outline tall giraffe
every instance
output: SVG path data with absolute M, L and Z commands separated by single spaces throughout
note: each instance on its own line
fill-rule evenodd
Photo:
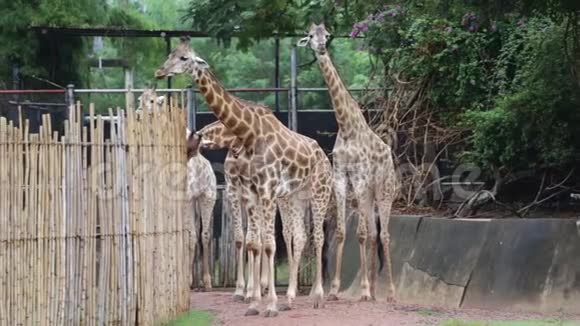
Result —
M 387 301 L 394 301 L 395 294 L 389 248 L 389 238 L 388 225 L 391 213 L 392 203 L 395 198 L 396 186 L 396 175 L 390 146 L 385 143 L 372 130 L 367 123 L 357 102 L 351 95 L 333 64 L 326 47 L 330 34 L 323 24 L 317 25 L 312 23 L 307 36 L 298 42 L 298 46 L 310 46 L 314 51 L 329 91 L 339 129 L 333 151 L 333 161 L 335 177 L 335 193 L 338 206 L 337 227 L 336 268 L 329 295 L 329 300 L 336 300 L 340 285 L 342 258 L 345 233 L 345 221 L 347 192 L 352 191 L 358 204 L 359 218 L 357 232 L 359 243 L 361 271 L 361 300 L 368 300 L 375 297 L 377 270 L 376 262 L 377 256 L 377 237 L 376 218 L 374 214 L 375 204 L 378 209 L 381 230 L 380 237 L 384 251 L 387 277 Z M 370 281 L 369 287 L 366 250 L 367 237 L 370 241 L 371 252 Z
M 187 193 L 190 200 L 190 212 L 197 212 L 200 216 L 202 230 L 201 234 L 201 238 L 203 253 L 203 285 L 205 290 L 208 291 L 212 289 L 211 275 L 209 269 L 209 249 L 211 237 L 210 231 L 213 220 L 213 211 L 217 197 L 216 186 L 217 185 L 216 178 L 210 163 L 205 157 L 201 155 L 197 149 L 191 146 L 193 138 L 190 136 L 191 132 L 186 129 L 186 136 L 188 139 L 187 161 L 188 179 L 188 184 Z M 165 109 L 165 97 L 161 96 L 158 97 L 154 88 L 146 88 L 139 98 L 139 104 L 138 111 L 142 112 L 152 112 L 157 109 Z M 197 227 L 194 223 L 194 219 L 191 215 L 192 230 L 191 239 L 192 252 L 195 253 L 195 245 L 198 240 Z M 193 274 L 193 267 L 194 257 L 191 257 L 192 266 L 191 270 Z M 192 279 L 192 288 L 194 283 Z
M 242 198 L 244 193 L 248 193 L 251 183 L 250 158 L 241 146 L 237 137 L 230 131 L 219 120 L 209 124 L 195 132 L 200 148 L 205 149 L 214 150 L 228 148 L 229 150 L 224 164 L 228 193 L 234 196 L 237 194 Z M 289 206 L 283 202 L 280 205 L 280 199 L 277 199 L 281 212 L 281 216 L 283 235 L 287 250 L 287 254 L 290 270 L 294 271 L 300 265 L 300 261 L 294 261 L 294 256 L 292 248 L 292 238 L 296 237 L 305 232 L 303 221 L 300 215 L 297 221 L 291 221 L 292 211 L 284 211 Z M 243 230 L 241 220 L 241 214 L 236 216 L 241 204 L 247 199 L 240 200 L 236 198 L 232 203 L 234 214 L 234 230 L 236 246 L 239 251 L 237 255 L 238 261 L 238 268 L 243 267 L 241 248 L 243 240 L 242 236 Z M 294 276 L 289 285 L 287 296 L 289 298 L 289 304 L 284 308 L 291 308 L 292 301 L 296 292 L 297 282 L 296 275 L 292 275 Z M 241 288 L 243 294 L 243 274 L 242 270 L 238 269 L 237 280 L 241 280 Z M 326 218 L 332 218 L 333 210 L 328 208 Z M 331 168 L 330 164 L 325 164 L 326 172 L 331 173 Z M 270 110 L 260 114 L 271 114 Z M 238 281 L 236 291 L 240 289 Z M 335 205 L 333 200 L 330 206 Z
M 314 295 L 315 299 L 314 306 L 319 307 L 323 301 L 322 277 L 322 247 L 324 239 L 323 222 L 331 192 L 332 175 L 328 159 L 315 141 L 291 131 L 287 128 L 272 114 L 259 114 L 261 105 L 240 99 L 228 93 L 211 72 L 207 63 L 190 48 L 189 38 L 182 38 L 180 44 L 170 55 L 162 67 L 156 71 L 156 77 L 160 78 L 186 72 L 191 73 L 201 93 L 216 116 L 238 139 L 250 157 L 251 184 L 250 188 L 253 199 L 248 202 L 249 220 L 246 242 L 249 264 L 249 276 L 254 278 L 253 300 L 246 314 L 251 315 L 257 314 L 260 297 L 258 273 L 253 272 L 260 269 L 259 255 L 263 249 L 268 259 L 269 281 L 268 292 L 269 302 L 265 314 L 268 318 L 278 315 L 274 275 L 274 263 L 276 247 L 274 229 L 277 202 L 283 212 L 290 212 L 292 221 L 301 221 L 303 217 L 305 200 L 310 199 L 313 213 L 314 230 L 313 234 L 317 259 L 317 274 Z M 299 261 L 305 241 L 304 233 L 294 232 L 293 243 L 293 261 Z M 293 263 L 290 282 L 295 282 L 298 266 Z M 289 304 L 294 299 L 295 293 L 288 296 Z

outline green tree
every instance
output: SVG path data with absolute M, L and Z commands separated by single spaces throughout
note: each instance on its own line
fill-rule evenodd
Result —
M 4 1 L 0 9 L 0 14 L 3 18 L 0 22 L 0 29 L 4 30 L 0 35 L 0 73 L 5 87 L 10 84 L 12 64 L 17 64 L 21 67 L 23 76 L 37 76 L 48 79 L 59 84 L 65 84 L 69 82 L 81 83 L 81 73 L 76 68 L 82 65 L 87 49 L 83 41 L 74 39 L 58 40 L 36 35 L 28 30 L 32 26 L 84 27 L 103 24 L 106 10 L 105 0 L 54 0 L 34 1 L 16 0 L 14 1 Z

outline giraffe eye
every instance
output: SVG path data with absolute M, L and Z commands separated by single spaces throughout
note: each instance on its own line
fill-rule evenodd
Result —
M 181 56 L 180 59 L 182 61 L 187 61 L 188 59 L 189 58 L 185 56 Z

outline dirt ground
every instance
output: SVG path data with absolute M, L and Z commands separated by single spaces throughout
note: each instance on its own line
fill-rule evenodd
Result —
M 208 293 L 192 292 L 191 297 L 192 309 L 212 312 L 217 317 L 216 325 L 255 326 L 272 325 L 279 326 L 343 326 L 416 325 L 437 325 L 442 322 L 452 319 L 489 321 L 494 320 L 547 320 L 580 321 L 580 316 L 573 316 L 558 314 L 551 315 L 526 313 L 501 312 L 472 309 L 453 309 L 402 304 L 388 304 L 383 301 L 361 302 L 354 299 L 343 299 L 326 303 L 324 309 L 313 309 L 311 299 L 307 296 L 299 296 L 292 311 L 281 311 L 276 318 L 266 318 L 262 315 L 245 317 L 244 314 L 248 306 L 244 303 L 234 302 L 229 292 L 212 292 Z M 278 305 L 285 303 L 285 295 L 278 295 Z M 265 301 L 261 302 L 260 311 L 265 310 Z

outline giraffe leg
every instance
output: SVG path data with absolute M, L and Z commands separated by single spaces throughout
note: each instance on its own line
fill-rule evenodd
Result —
M 377 228 L 377 221 L 375 215 L 374 205 L 371 204 L 370 214 L 367 221 L 368 239 L 370 243 L 370 268 L 369 272 L 370 276 L 370 295 L 372 300 L 376 300 L 376 283 L 378 271 L 377 262 L 378 258 L 377 241 L 377 235 L 378 237 Z
M 262 205 L 263 219 L 264 222 L 262 231 L 263 249 L 267 255 L 270 271 L 274 271 L 275 265 L 275 255 L 276 251 L 275 232 L 275 223 L 276 207 L 273 199 L 263 196 L 261 201 Z M 274 272 L 268 273 L 269 279 L 268 297 L 269 301 L 265 314 L 266 317 L 274 317 L 278 315 L 277 304 L 277 298 L 275 286 L 275 281 Z M 262 194 L 269 194 L 272 192 L 264 192 Z
M 360 275 L 361 301 L 367 301 L 371 299 L 368 275 L 368 271 L 366 249 L 366 243 L 368 236 L 368 223 L 372 214 L 372 202 L 368 191 L 361 191 L 359 194 L 357 191 L 357 201 L 359 205 L 359 217 L 357 230 L 357 234 L 359 242 L 360 260 Z
M 379 214 L 381 230 L 380 237 L 384 252 L 385 260 L 387 287 L 387 302 L 394 302 L 396 294 L 393 278 L 390 251 L 390 235 L 388 230 L 393 200 L 393 195 L 389 195 L 389 191 L 394 191 L 389 189 L 385 189 L 379 194 L 382 194 L 377 202 L 379 210 Z
M 256 263 L 259 259 L 258 255 L 259 255 L 260 250 L 255 249 L 256 243 L 247 242 L 250 249 L 248 249 L 248 287 L 247 289 L 248 293 L 251 293 L 251 302 L 249 307 L 245 314 L 247 316 L 251 316 L 259 314 L 258 308 L 260 299 L 260 295 L 256 296 L 256 292 L 253 286 L 255 279 L 254 275 L 258 274 L 253 272 L 256 266 Z
M 346 174 L 345 169 L 338 167 L 335 170 L 335 182 L 334 189 L 337 207 L 336 226 L 335 237 L 336 241 L 335 274 L 331 283 L 331 287 L 329 293 L 328 300 L 333 301 L 338 300 L 338 293 L 341 283 L 341 273 L 344 243 L 346 234 L 346 208 L 348 180 Z
M 257 307 L 261 298 L 261 293 L 259 280 L 260 264 L 262 251 L 261 240 L 261 230 L 262 226 L 261 215 L 261 211 L 256 194 L 251 187 L 244 187 L 241 193 L 245 202 L 244 206 L 248 221 L 247 225 L 246 240 L 246 248 L 248 255 L 248 260 L 247 264 L 248 268 L 248 279 L 246 293 L 245 302 L 251 304 L 248 312 L 252 309 L 254 310 L 249 314 L 255 314 L 258 312 Z
M 260 279 L 261 291 L 262 289 L 262 294 L 264 294 L 268 287 L 268 283 L 269 279 L 268 276 L 270 271 L 269 268 L 267 261 L 267 257 L 265 253 L 263 252 L 262 251 L 261 258 L 261 264 Z
M 211 223 L 213 220 L 213 210 L 215 203 L 215 198 L 209 198 L 204 196 L 198 201 L 200 206 L 200 210 L 202 222 L 202 234 L 203 256 L 203 277 L 204 289 L 207 291 L 211 291 L 212 285 L 211 281 L 209 261 L 210 257 L 211 229 Z
M 260 235 L 261 229 L 259 220 L 260 215 L 252 214 L 255 207 L 253 207 L 248 210 L 251 214 L 249 218 L 247 238 L 246 240 L 248 253 L 248 284 L 247 293 L 250 294 L 250 305 L 245 315 L 250 316 L 259 314 L 258 307 L 261 300 L 261 295 L 259 275 L 261 261 L 260 256 L 262 252 L 263 248 Z
M 287 258 L 289 270 L 293 270 L 292 269 L 294 258 L 293 259 L 292 239 L 292 233 L 293 227 L 291 217 L 291 207 L 288 198 L 282 198 L 278 200 L 278 206 L 280 211 L 281 217 L 283 236 L 287 251 Z M 292 306 L 288 305 L 289 306 L 280 306 L 280 311 L 290 310 Z M 288 290 L 290 292 L 290 287 L 289 285 Z M 290 285 L 290 279 L 289 281 L 288 281 Z
M 291 255 L 293 254 L 290 266 L 289 281 L 289 285 L 287 291 L 287 295 L 288 305 L 287 309 L 291 309 L 293 302 L 296 299 L 298 271 L 300 264 L 301 258 L 306 242 L 306 231 L 304 223 L 304 216 L 305 210 L 303 204 L 303 199 L 298 195 L 289 198 L 288 205 L 286 209 L 287 223 L 291 225 L 292 247 Z
M 316 267 L 316 274 L 311 295 L 314 300 L 313 306 L 315 309 L 324 307 L 324 292 L 322 284 L 322 253 L 324 242 L 324 232 L 323 227 L 333 190 L 332 189 L 333 176 L 330 162 L 323 156 L 322 162 L 316 165 L 315 175 L 317 176 L 313 184 L 311 192 L 312 197 L 311 204 L 313 231 L 312 237 L 315 251 Z
M 233 181 L 229 180 L 226 184 L 226 193 L 231 209 L 231 213 L 233 217 L 234 235 L 234 239 L 236 250 L 237 271 L 236 282 L 236 289 L 233 296 L 234 301 L 244 301 L 244 295 L 245 284 L 244 275 L 244 238 L 242 218 L 242 210 L 238 190 Z
M 314 227 L 313 234 L 314 244 L 316 255 L 316 271 L 314 287 L 312 294 L 314 301 L 314 308 L 322 308 L 324 305 L 324 291 L 322 285 L 322 252 L 324 241 L 324 236 L 323 225 L 326 214 L 328 202 L 328 198 L 330 197 L 330 187 L 327 187 L 327 195 L 320 198 L 315 198 L 312 205 L 313 215 L 313 221 Z

